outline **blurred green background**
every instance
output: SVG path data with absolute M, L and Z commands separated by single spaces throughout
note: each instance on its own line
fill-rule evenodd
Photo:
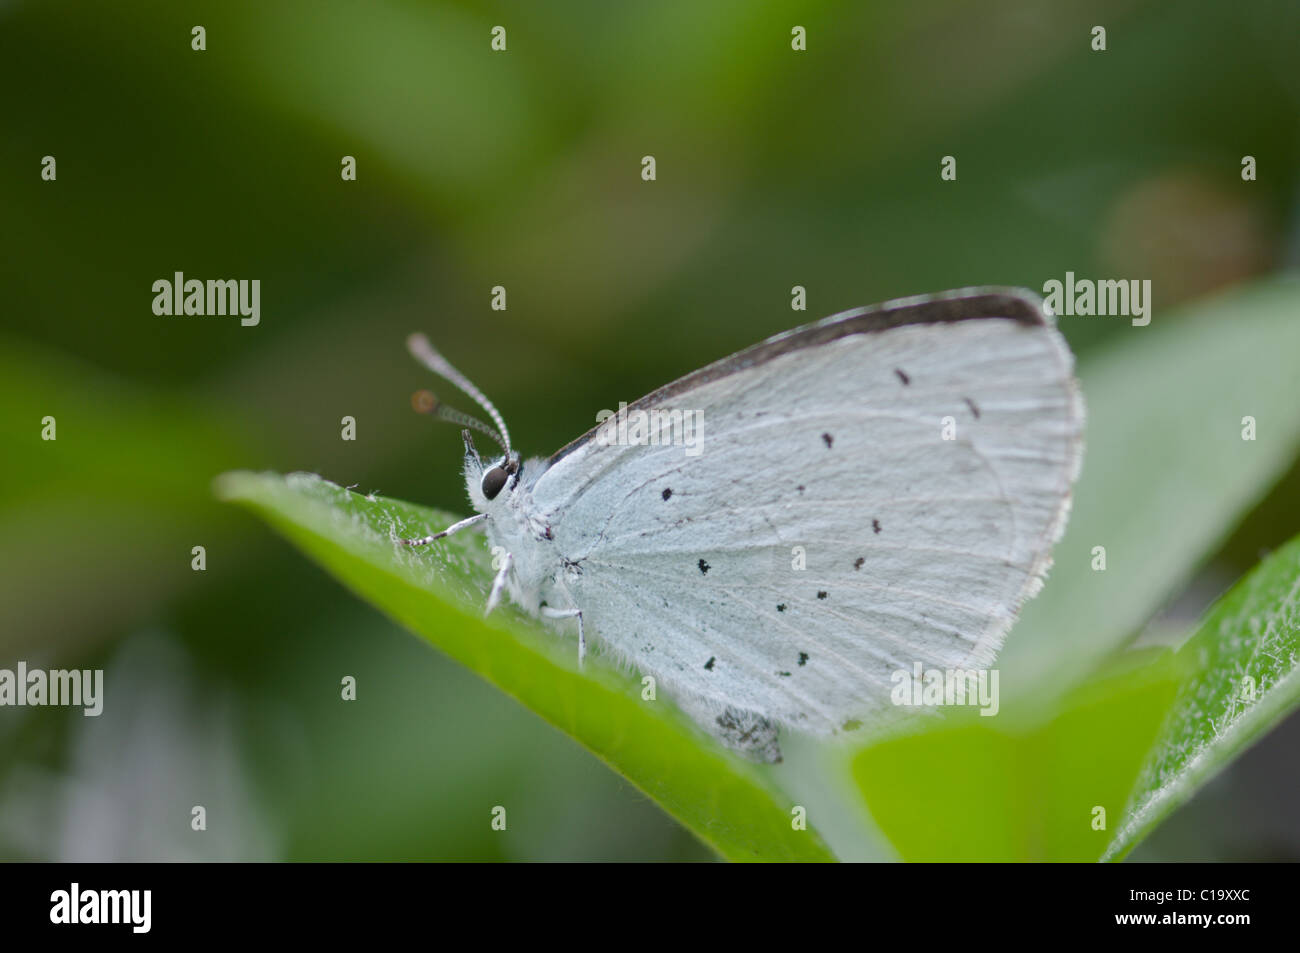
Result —
M 54 709 L 0 709 L 0 857 L 12 859 L 705 859 L 712 856 L 651 803 L 568 739 L 361 604 L 247 514 L 212 500 L 210 479 L 226 469 L 309 470 L 358 488 L 465 512 L 458 433 L 410 412 L 409 393 L 434 383 L 403 351 L 405 334 L 421 329 L 499 404 L 523 453 L 546 454 L 592 426 L 595 414 L 788 326 L 877 300 L 979 283 L 1031 286 L 1065 275 L 1152 279 L 1156 323 L 1174 304 L 1300 263 L 1300 75 L 1294 64 L 1300 9 L 1294 1 L 869 3 L 669 2 L 643 5 L 384 2 L 6 3 L 0 3 L 3 330 L 0 351 L 5 461 L 0 470 L 0 666 L 105 667 L 111 704 L 99 719 Z M 1175 816 L 1134 857 L 1299 858 L 1294 717 Z M 1291 471 L 1168 615 L 1190 623 L 1216 593 L 1299 527 L 1300 472 Z M 244 329 L 235 318 L 154 316 L 152 282 L 178 270 L 190 277 L 261 279 L 261 325 Z M 1143 331 L 1120 319 L 1062 318 L 1077 354 Z M 213 837 L 191 837 L 189 805 L 205 804 Z M 489 830 L 492 805 L 513 804 L 509 832 Z M 358 678 L 358 701 L 339 702 L 341 676 Z M 791 313 L 791 286 L 808 288 L 808 312 Z M 1259 181 L 1241 182 L 1241 156 L 1258 158 Z M 939 181 L 941 156 L 957 157 L 957 182 Z M 490 29 L 506 26 L 508 51 L 491 52 Z M 641 156 L 655 155 L 658 181 L 641 181 Z M 39 440 L 44 415 L 57 417 L 58 441 Z M 207 572 L 190 570 L 192 546 L 207 547 Z M 1108 50 L 1090 51 L 1092 26 L 1106 26 Z M 807 28 L 807 52 L 790 50 L 793 25 Z M 494 285 L 507 287 L 508 311 L 490 310 Z M 356 156 L 357 181 L 340 179 L 342 156 Z M 357 440 L 340 440 L 342 416 L 356 417 Z M 57 181 L 41 181 L 44 155 L 57 158 Z M 191 50 L 192 26 L 206 28 L 206 51 Z

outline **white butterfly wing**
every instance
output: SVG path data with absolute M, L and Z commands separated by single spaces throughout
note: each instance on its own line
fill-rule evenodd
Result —
M 650 675 L 695 713 L 745 712 L 824 734 L 888 702 L 892 672 L 914 668 L 981 668 L 989 665 L 1023 602 L 1037 591 L 1050 564 L 1049 549 L 1062 530 L 1081 453 L 1082 410 L 1068 349 L 1038 299 L 1020 292 L 970 290 L 850 312 L 773 338 L 683 379 L 629 406 L 629 411 L 673 408 L 703 414 L 698 456 L 679 445 L 602 445 L 591 433 L 558 453 L 533 487 L 534 505 L 552 527 L 557 548 L 572 565 L 566 582 L 587 626 L 617 657 Z

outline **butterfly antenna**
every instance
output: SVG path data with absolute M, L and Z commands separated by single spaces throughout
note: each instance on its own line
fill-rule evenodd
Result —
M 487 435 L 508 453 L 509 451 L 496 430 L 482 421 L 457 409 L 444 404 L 429 390 L 419 390 L 412 395 L 412 406 L 415 411 L 432 417 L 476 430 Z
M 452 366 L 431 344 L 424 334 L 416 333 L 408 336 L 407 343 L 409 352 L 430 370 L 447 380 L 468 395 L 486 411 L 496 426 L 497 434 L 493 436 L 509 456 L 512 451 L 509 436 L 504 420 L 493 404 L 471 381 Z M 465 415 L 459 415 L 466 419 L 459 421 L 471 426 L 478 424 L 479 430 L 487 426 Z M 445 409 L 451 413 L 460 414 L 451 408 Z M 446 405 L 436 404 L 436 408 Z M 451 419 L 440 414 L 445 419 Z

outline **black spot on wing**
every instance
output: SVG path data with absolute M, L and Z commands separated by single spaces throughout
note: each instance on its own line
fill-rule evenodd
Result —
M 787 606 L 784 602 L 776 606 L 778 612 L 786 612 Z
M 820 600 L 825 600 L 828 596 L 828 591 L 817 591 L 817 598 Z
M 855 570 L 860 570 L 865 561 L 864 557 L 858 557 L 854 562 L 854 566 Z
M 878 519 L 873 519 L 872 522 L 873 532 L 878 535 L 881 531 L 881 526 Z
M 708 661 L 703 665 L 704 669 L 711 672 L 714 668 L 716 657 L 711 656 Z
M 823 433 L 822 438 L 826 445 L 828 449 L 832 447 L 833 443 L 833 437 L 828 433 Z
M 901 369 L 895 369 L 895 373 L 898 377 L 904 386 L 910 385 L 910 377 Z
M 711 567 L 702 557 L 698 562 L 698 567 L 702 575 L 707 574 L 707 573 Z
M 671 488 L 665 488 L 662 492 L 662 499 L 665 501 L 669 500 L 673 492 Z

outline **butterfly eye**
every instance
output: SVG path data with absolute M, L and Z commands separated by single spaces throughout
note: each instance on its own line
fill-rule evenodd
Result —
M 482 481 L 481 488 L 484 495 L 489 501 L 495 499 L 504 486 L 508 478 L 507 470 L 500 466 L 496 466 L 486 472 Z

